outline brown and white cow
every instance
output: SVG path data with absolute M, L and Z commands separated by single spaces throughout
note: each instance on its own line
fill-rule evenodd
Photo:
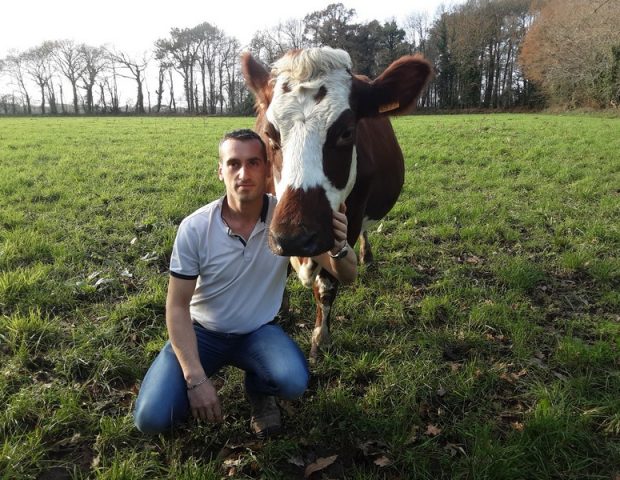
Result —
M 404 159 L 387 115 L 409 113 L 431 75 L 431 66 L 420 56 L 404 56 L 393 63 L 374 81 L 351 74 L 351 60 L 346 52 L 325 47 L 291 51 L 274 63 L 272 71 L 268 71 L 249 54 L 242 55 L 242 67 L 247 86 L 255 94 L 257 111 L 256 130 L 268 144 L 268 154 L 273 166 L 275 192 L 278 202 L 270 228 L 270 246 L 275 254 L 298 257 L 311 257 L 324 252 L 333 246 L 332 211 L 345 201 L 348 221 L 348 243 L 353 246 L 360 237 L 360 262 L 367 263 L 373 259 L 366 231 L 369 222 L 381 219 L 394 205 L 400 193 L 404 179 Z M 316 325 L 313 332 L 310 360 L 315 362 L 320 346 L 329 340 L 329 313 L 339 287 L 334 278 L 307 258 L 291 260 L 305 286 L 313 286 L 317 307 Z

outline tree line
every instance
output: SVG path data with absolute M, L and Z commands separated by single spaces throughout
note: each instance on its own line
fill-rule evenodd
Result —
M 421 53 L 435 66 L 435 76 L 418 107 L 438 110 L 531 108 L 549 105 L 608 107 L 620 105 L 620 34 L 614 19 L 620 18 L 620 2 L 612 0 L 468 0 L 461 4 L 443 8 L 432 18 L 423 13 L 411 13 L 400 25 L 394 20 L 356 23 L 356 10 L 339 3 L 330 4 L 324 9 L 257 31 L 245 48 L 267 65 L 291 49 L 328 45 L 347 50 L 351 56 L 355 72 L 374 78 L 394 60 L 405 54 Z M 251 114 L 253 100 L 244 86 L 239 64 L 242 47 L 239 41 L 214 25 L 204 22 L 191 28 L 172 28 L 168 36 L 155 41 L 152 51 L 138 57 L 113 47 L 81 44 L 68 40 L 48 41 L 22 52 L 12 52 L 0 61 L 0 114 L 124 113 Z M 134 83 L 135 97 L 130 103 L 121 101 L 119 84 L 124 78 Z

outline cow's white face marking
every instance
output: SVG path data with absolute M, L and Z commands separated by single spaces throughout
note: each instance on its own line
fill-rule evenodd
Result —
M 323 167 L 323 149 L 328 129 L 344 111 L 350 108 L 349 100 L 352 84 L 351 74 L 345 69 L 334 70 L 308 81 L 298 81 L 286 73 L 281 73 L 276 79 L 272 101 L 266 113 L 266 117 L 280 133 L 283 163 L 280 180 L 276 183 L 276 194 L 279 199 L 287 188 L 307 190 L 314 187 L 323 187 L 332 209 L 336 210 L 348 195 L 353 187 L 355 180 L 357 165 L 356 153 L 354 148 L 348 175 L 348 182 L 343 190 L 336 188 L 326 176 Z M 318 102 L 316 96 L 322 86 L 328 93 Z

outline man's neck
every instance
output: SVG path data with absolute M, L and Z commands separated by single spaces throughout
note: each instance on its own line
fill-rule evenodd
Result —
M 262 196 L 255 201 L 249 202 L 236 202 L 225 195 L 222 207 L 222 213 L 227 221 L 230 221 L 244 223 L 255 222 L 260 216 L 263 208 L 264 196 Z

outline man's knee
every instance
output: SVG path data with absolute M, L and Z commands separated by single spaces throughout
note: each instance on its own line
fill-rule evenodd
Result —
M 293 400 L 302 396 L 308 387 L 309 379 L 309 375 L 307 371 L 303 372 L 299 372 L 295 375 L 289 376 L 285 378 L 281 378 L 279 382 L 279 392 L 278 396 L 286 400 Z
M 155 409 L 141 408 L 137 408 L 134 412 L 134 424 L 139 431 L 143 433 L 152 435 L 165 432 L 170 430 L 172 426 L 172 420 L 170 416 L 161 415 L 161 413 L 154 410 Z

